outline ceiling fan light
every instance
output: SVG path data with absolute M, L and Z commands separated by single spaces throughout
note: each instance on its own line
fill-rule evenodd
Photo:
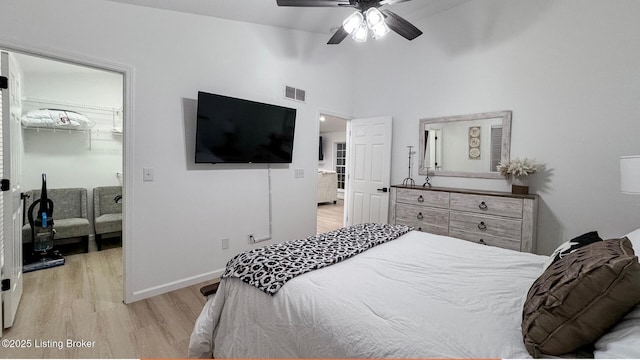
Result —
M 384 23 L 384 15 L 376 8 L 372 7 L 367 10 L 365 14 L 366 16 L 366 20 L 370 29 L 372 29 L 377 26 L 381 23 Z
M 360 26 L 353 32 L 352 36 L 353 40 L 360 42 L 365 42 L 367 41 L 368 33 L 368 28 L 364 21 L 362 22 Z
M 373 36 L 372 34 L 373 39 L 378 39 L 383 37 L 388 33 L 390 32 L 390 29 L 385 22 L 382 22 L 372 28 Z
M 350 34 L 353 34 L 360 25 L 364 23 L 364 16 L 360 11 L 356 11 L 348 17 L 343 21 L 343 27 L 346 32 Z

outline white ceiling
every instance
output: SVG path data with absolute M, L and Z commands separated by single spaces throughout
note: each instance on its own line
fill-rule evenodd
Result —
M 115 2 L 215 17 L 251 23 L 260 24 L 324 34 L 332 34 L 331 30 L 341 25 L 343 20 L 354 10 L 350 8 L 325 7 L 317 8 L 278 7 L 275 0 L 109 0 Z M 414 21 L 452 8 L 470 0 L 415 0 L 388 6 L 388 8 L 409 21 Z
M 326 114 L 320 114 L 325 117 L 325 121 L 320 121 L 319 131 L 320 133 L 331 132 L 346 132 L 347 119 L 342 118 Z
M 108 0 L 115 2 L 137 6 L 141 6 L 221 18 L 239 21 L 325 34 L 329 37 L 342 22 L 353 10 L 352 8 L 323 7 L 317 8 L 277 7 L 276 0 Z M 414 21 L 452 8 L 471 0 L 413 0 L 393 5 L 385 6 L 409 21 Z M 37 72 L 62 72 L 66 73 L 83 72 L 94 72 L 96 69 L 25 55 L 16 54 L 19 58 L 19 62 L 26 73 Z

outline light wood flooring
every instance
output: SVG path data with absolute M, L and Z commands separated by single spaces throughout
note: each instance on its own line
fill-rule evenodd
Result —
M 189 339 L 195 321 L 206 300 L 199 292 L 200 287 L 210 283 L 203 283 L 127 305 L 123 304 L 122 259 L 122 247 L 116 247 L 97 252 L 83 253 L 66 256 L 66 265 L 24 274 L 23 285 L 25 289 L 13 328 L 3 330 L 3 339 L 31 340 L 31 348 L 2 348 L 0 358 L 153 358 L 186 357 Z M 336 204 L 331 203 L 318 205 L 317 229 L 318 233 L 337 229 L 343 226 L 343 200 L 338 200 Z M 75 341 L 83 340 L 94 344 L 92 348 L 66 347 L 67 339 Z M 42 345 L 48 342 L 52 345 L 63 342 L 62 350 L 55 347 L 36 347 L 37 343 Z
M 321 233 L 337 229 L 343 227 L 344 200 L 338 199 L 336 203 L 337 204 L 329 203 L 318 204 L 317 211 L 317 233 Z
M 66 265 L 24 274 L 24 290 L 14 327 L 3 330 L 3 339 L 32 340 L 32 348 L 1 348 L 0 358 L 151 358 L 186 357 L 189 339 L 194 323 L 206 299 L 198 292 L 201 284 L 126 305 L 123 303 L 122 262 L 122 247 L 95 252 L 66 256 Z M 93 342 L 94 348 L 66 348 L 66 339 Z M 56 347 L 34 347 L 46 340 L 65 342 L 61 350 Z

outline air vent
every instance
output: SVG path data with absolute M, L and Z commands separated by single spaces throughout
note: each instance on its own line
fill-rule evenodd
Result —
M 296 89 L 292 87 L 288 86 L 285 86 L 285 97 L 291 99 L 295 100 L 295 95 Z
M 285 98 L 301 102 L 305 102 L 306 96 L 306 91 L 301 89 L 299 89 L 289 86 L 285 86 Z

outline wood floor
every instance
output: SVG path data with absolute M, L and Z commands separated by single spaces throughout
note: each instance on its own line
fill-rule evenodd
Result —
M 122 247 L 117 247 L 97 252 L 83 253 L 66 256 L 66 265 L 24 274 L 24 291 L 14 327 L 3 330 L 3 339 L 30 340 L 31 348 L 1 348 L 0 358 L 153 358 L 186 357 L 189 338 L 194 324 L 206 299 L 199 293 L 200 284 L 127 305 L 123 304 L 122 257 Z M 336 204 L 318 204 L 317 228 L 319 233 L 343 227 L 343 200 L 338 200 Z M 67 347 L 67 340 L 89 342 L 92 348 Z
M 189 339 L 194 323 L 206 299 L 198 292 L 201 284 L 127 305 L 123 304 L 122 261 L 122 248 L 118 247 L 98 252 L 66 256 L 66 265 L 24 274 L 24 291 L 14 327 L 3 330 L 3 339 L 31 340 L 31 348 L 1 348 L 0 358 L 151 358 L 186 357 Z M 91 342 L 92 348 L 67 347 L 66 340 Z M 64 345 L 58 349 L 60 340 Z M 37 347 L 47 344 L 51 347 Z
M 321 233 L 337 229 L 343 227 L 344 200 L 340 199 L 335 203 L 337 204 L 329 203 L 318 204 L 317 211 L 317 233 Z

